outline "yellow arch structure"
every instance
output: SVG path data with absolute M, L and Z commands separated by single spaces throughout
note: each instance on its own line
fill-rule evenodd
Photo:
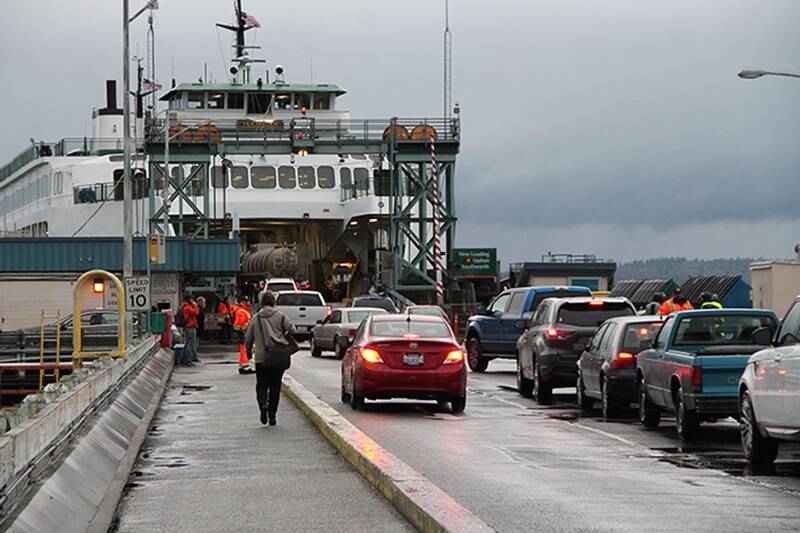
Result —
M 126 353 L 125 306 L 125 293 L 123 284 L 117 276 L 105 270 L 96 269 L 84 273 L 78 279 L 75 285 L 73 293 L 74 304 L 73 309 L 73 369 L 80 369 L 83 358 L 96 358 L 107 355 L 113 357 L 124 357 Z M 86 282 L 97 277 L 101 277 L 110 280 L 116 286 L 118 297 L 118 342 L 117 349 L 109 352 L 84 352 L 82 347 L 81 328 L 81 289 Z

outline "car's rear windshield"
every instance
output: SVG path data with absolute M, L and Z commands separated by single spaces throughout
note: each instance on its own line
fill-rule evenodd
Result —
M 765 315 L 726 315 L 714 314 L 692 316 L 681 319 L 677 326 L 672 346 L 687 346 L 710 345 L 714 346 L 735 345 L 754 345 L 753 332 L 762 327 L 767 327 L 775 332 L 776 324 L 772 317 Z
M 560 290 L 545 291 L 537 290 L 536 294 L 535 294 L 531 311 L 535 311 L 543 300 L 549 298 L 577 297 L 581 296 L 585 297 L 590 295 L 589 291 L 572 290 L 558 289 Z
M 397 321 L 378 321 L 372 323 L 371 332 L 372 336 L 385 337 L 404 337 L 427 338 L 449 338 L 451 335 L 449 327 L 443 322 L 410 322 L 406 320 L 401 320 Z
M 371 315 L 376 314 L 383 314 L 384 310 L 375 308 L 374 310 L 352 311 L 348 312 L 347 317 L 347 323 L 360 323 L 364 319 Z
M 391 300 L 383 298 L 366 298 L 362 299 L 356 298 L 353 303 L 353 307 L 369 307 L 383 309 L 390 313 L 396 313 L 397 309 Z
M 410 314 L 422 315 L 431 316 L 442 317 L 444 314 L 442 310 L 434 307 L 412 307 L 408 309 Z
M 623 316 L 634 316 L 634 311 L 630 306 L 624 303 L 618 302 L 590 301 L 592 302 L 584 302 L 566 303 L 561 306 L 558 312 L 558 323 L 572 325 L 580 327 L 599 327 L 602 323 L 611 318 Z
M 289 282 L 270 282 L 267 286 L 268 290 L 273 292 L 284 291 L 292 291 L 296 289 L 295 285 Z
M 277 306 L 300 306 L 307 307 L 322 306 L 324 305 L 319 295 L 307 293 L 288 293 L 284 294 L 280 294 L 277 299 Z
M 644 322 L 640 323 L 627 324 L 622 341 L 621 351 L 635 354 L 649 347 L 655 337 L 661 329 L 662 322 Z

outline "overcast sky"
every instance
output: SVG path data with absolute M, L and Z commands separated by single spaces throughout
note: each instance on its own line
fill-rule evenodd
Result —
M 737 79 L 736 72 L 747 67 L 800 72 L 800 3 L 796 0 L 674 0 L 667 2 L 635 0 L 450 0 L 454 48 L 454 97 L 462 104 L 463 149 L 457 167 L 458 245 L 499 247 L 502 262 L 535 259 L 545 252 L 591 253 L 620 260 L 664 256 L 719 257 L 748 256 L 787 257 L 800 238 L 800 214 L 796 206 L 800 184 L 800 79 L 771 78 L 749 81 Z M 307 82 L 313 73 L 314 81 L 337 83 L 349 91 L 342 104 L 354 117 L 441 116 L 443 0 L 369 0 L 282 2 L 245 0 L 245 9 L 264 24 L 254 35 L 270 68 L 279 63 L 286 68 L 287 81 Z M 121 78 L 121 0 L 4 1 L 0 49 L 3 95 L 0 101 L 0 160 L 12 158 L 31 138 L 49 140 L 91 134 L 91 108 L 103 106 L 105 78 Z M 194 80 L 202 76 L 205 62 L 215 79 L 222 81 L 230 53 L 230 35 L 213 27 L 232 18 L 231 0 L 161 0 L 157 18 L 157 68 L 161 82 Z M 145 54 L 145 18 L 135 22 L 131 50 Z

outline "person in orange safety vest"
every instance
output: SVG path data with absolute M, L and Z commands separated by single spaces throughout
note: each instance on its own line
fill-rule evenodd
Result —
M 666 316 L 676 312 L 690 310 L 694 309 L 690 301 L 684 297 L 680 289 L 677 289 L 672 298 L 664 302 L 659 311 L 659 315 Z
M 238 304 L 234 309 L 234 319 L 233 328 L 238 338 L 239 348 L 239 374 L 248 374 L 254 372 L 245 342 L 245 334 L 248 328 L 251 318 L 251 313 L 249 305 L 249 298 L 246 296 L 241 296 L 238 300 Z

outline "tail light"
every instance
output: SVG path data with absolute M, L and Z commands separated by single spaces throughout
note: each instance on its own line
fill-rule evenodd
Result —
M 546 329 L 545 334 L 548 340 L 561 340 L 566 338 L 570 336 L 572 332 L 557 329 L 553 324 Z
M 611 369 L 616 369 L 633 368 L 635 360 L 635 356 L 631 353 L 625 352 L 620 352 L 614 358 L 611 365 Z
M 348 337 L 352 340 L 355 336 L 357 332 L 357 328 L 352 328 L 348 330 Z
M 691 384 L 694 392 L 702 392 L 703 385 L 702 372 L 702 367 L 693 367 L 691 375 Z
M 464 357 L 463 351 L 459 349 L 460 350 L 454 350 L 449 352 L 443 363 L 444 364 L 455 364 L 463 362 L 463 355 Z
M 384 363 L 378 351 L 370 348 L 361 348 L 361 355 L 362 359 L 366 362 L 373 363 Z

